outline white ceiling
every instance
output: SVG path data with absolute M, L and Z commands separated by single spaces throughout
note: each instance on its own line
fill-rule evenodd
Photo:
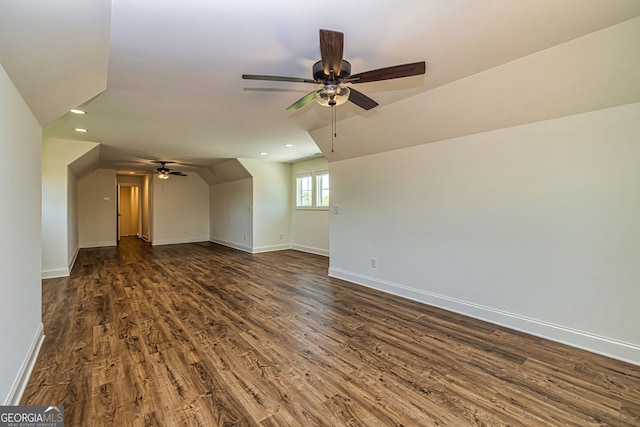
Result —
M 534 53 L 640 15 L 640 0 L 412 0 L 342 1 L 334 9 L 317 2 L 270 1 L 138 0 L 59 0 L 55 2 L 26 0 L 0 3 L 0 61 L 43 126 L 47 137 L 88 140 L 102 143 L 102 164 L 133 169 L 133 164 L 121 161 L 161 159 L 208 165 L 227 158 L 259 158 L 274 161 L 290 161 L 314 155 L 321 151 L 309 133 L 330 124 L 330 110 L 313 103 L 294 113 L 284 109 L 315 87 L 308 84 L 242 80 L 242 73 L 278 75 L 311 78 L 311 65 L 320 58 L 318 32 L 320 28 L 342 31 L 345 35 L 344 56 L 351 62 L 353 73 L 425 59 L 428 69 L 425 76 L 357 85 L 357 89 L 375 99 L 381 106 L 367 113 L 350 103 L 338 108 L 338 122 L 355 116 L 375 122 L 379 108 L 393 108 L 393 103 Z M 81 104 L 89 114 L 74 116 L 65 111 Z M 77 126 L 90 130 L 84 135 L 72 131 Z

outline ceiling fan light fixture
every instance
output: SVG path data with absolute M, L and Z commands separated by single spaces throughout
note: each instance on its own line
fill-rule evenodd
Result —
M 349 88 L 341 85 L 326 84 L 323 88 L 315 92 L 315 96 L 316 100 L 320 105 L 325 106 L 330 106 L 330 107 L 342 105 L 348 101 L 350 92 Z
M 165 172 L 159 172 L 158 174 L 158 178 L 162 180 L 166 180 L 169 179 L 169 173 Z

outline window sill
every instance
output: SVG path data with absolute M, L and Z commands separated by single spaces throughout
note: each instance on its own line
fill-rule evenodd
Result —
M 296 205 L 295 210 L 306 211 L 329 211 L 329 206 L 324 206 L 320 207 L 316 206 L 297 206 Z

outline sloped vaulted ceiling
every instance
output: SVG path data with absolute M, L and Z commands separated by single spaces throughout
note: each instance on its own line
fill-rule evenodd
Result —
M 599 107 L 576 90 L 557 94 L 557 89 L 568 89 L 565 70 L 578 75 L 586 66 L 592 78 L 612 79 L 619 58 L 593 46 L 592 53 L 572 50 L 569 56 L 553 59 L 553 48 L 640 16 L 640 0 L 391 0 L 342 2 L 333 13 L 313 2 L 270 1 L 138 0 L 19 0 L 0 2 L 0 60 L 50 138 L 87 140 L 102 143 L 101 160 L 116 168 L 150 170 L 154 158 L 210 166 L 231 158 L 291 161 L 323 152 L 329 160 L 336 160 L 503 126 L 596 108 L 613 103 L 609 94 L 596 94 Z M 356 72 L 426 59 L 427 75 L 357 86 L 381 105 L 367 113 L 349 102 L 338 109 L 338 137 L 344 141 L 330 153 L 330 110 L 313 103 L 294 113 L 284 109 L 316 86 L 306 84 L 241 80 L 242 73 L 311 77 L 311 65 L 320 58 L 318 32 L 322 27 L 345 33 L 345 55 Z M 89 114 L 73 117 L 65 111 L 82 104 Z M 617 94 L 616 85 L 607 80 L 602 90 Z M 73 127 L 88 127 L 89 134 L 74 133 Z M 571 100 L 576 95 L 575 102 L 554 104 L 557 99 Z M 596 84 L 586 78 L 582 84 Z M 532 98 L 530 106 L 522 100 Z
M 41 125 L 46 125 L 74 108 L 104 91 L 107 86 L 107 77 L 111 8 L 111 0 L 59 0 L 53 1 L 21 0 L 1 2 L 0 11 L 0 61 Z
M 352 117 L 338 124 L 337 137 L 331 138 L 332 130 L 326 127 L 312 131 L 312 135 L 330 162 L 334 161 L 433 142 L 626 104 L 640 102 L 640 17 L 607 28 L 433 89 L 363 115 Z M 330 152 L 333 144 L 336 151 Z

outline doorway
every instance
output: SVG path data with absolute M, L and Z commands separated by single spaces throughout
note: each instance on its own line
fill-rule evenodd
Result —
M 132 236 L 140 236 L 140 230 L 141 226 L 140 222 L 141 218 L 140 212 L 141 208 L 140 197 L 140 186 L 132 186 L 118 185 L 118 241 L 121 237 Z

